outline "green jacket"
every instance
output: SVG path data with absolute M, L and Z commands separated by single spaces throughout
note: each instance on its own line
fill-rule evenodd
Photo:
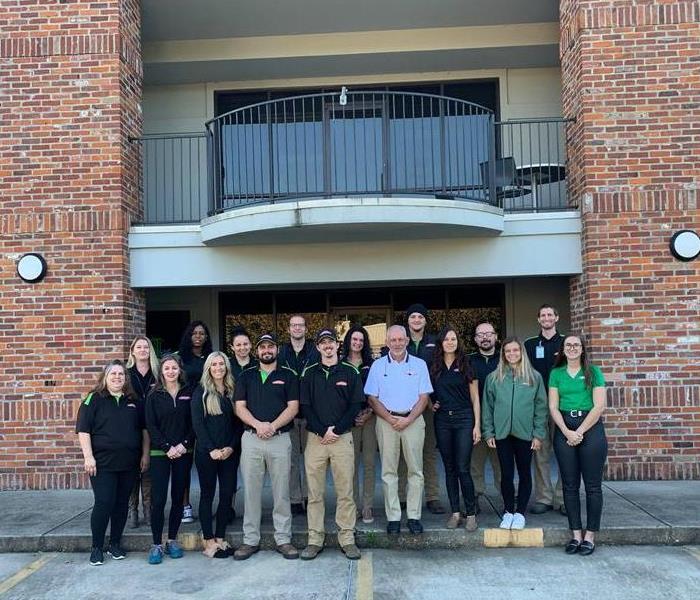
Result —
M 511 435 L 522 440 L 531 440 L 535 437 L 541 440 L 546 439 L 548 407 L 544 384 L 538 372 L 534 372 L 535 380 L 533 385 L 527 385 L 519 380 L 514 380 L 511 369 L 507 369 L 503 382 L 498 380 L 497 371 L 492 372 L 486 380 L 482 405 L 482 435 L 485 440 L 495 437 L 498 441 Z

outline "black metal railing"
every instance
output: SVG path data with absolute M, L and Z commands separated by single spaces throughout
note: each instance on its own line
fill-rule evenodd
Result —
M 489 195 L 480 175 L 479 164 L 488 160 L 493 150 L 490 146 L 494 119 L 493 111 L 465 101 L 427 94 L 380 91 L 343 91 L 339 93 L 320 93 L 269 101 L 241 108 L 220 116 L 206 123 L 210 136 L 210 150 L 215 171 L 212 178 L 212 209 L 216 212 L 257 202 L 273 202 L 296 198 L 402 194 L 429 195 L 488 201 Z
M 135 141 L 142 145 L 144 223 L 177 223 L 198 222 L 206 216 L 242 206 L 299 199 L 362 196 L 415 195 L 484 202 L 511 211 L 545 211 L 571 208 L 566 193 L 566 119 L 557 118 L 496 122 L 492 111 L 457 99 L 431 95 L 393 92 L 344 92 L 340 94 L 323 93 L 286 98 L 243 107 L 205 123 L 208 131 L 200 133 L 144 136 Z
M 141 145 L 144 223 L 150 224 L 199 222 L 209 212 L 208 187 L 208 175 L 210 171 L 207 154 L 207 133 L 200 133 L 149 135 L 133 140 Z

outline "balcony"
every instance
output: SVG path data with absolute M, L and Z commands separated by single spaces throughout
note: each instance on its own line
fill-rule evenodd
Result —
M 209 121 L 203 133 L 149 136 L 134 140 L 142 146 L 145 224 L 201 223 L 203 240 L 206 244 L 252 242 L 264 231 L 266 241 L 320 241 L 374 236 L 391 225 L 397 236 L 432 235 L 496 235 L 503 230 L 503 212 L 535 212 L 572 209 L 566 194 L 566 121 L 560 118 L 498 122 L 491 110 L 465 101 L 437 95 L 384 91 L 342 91 L 338 93 L 307 94 L 245 106 Z

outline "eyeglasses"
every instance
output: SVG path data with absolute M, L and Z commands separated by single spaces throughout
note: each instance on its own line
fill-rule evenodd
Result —
M 483 338 L 490 337 L 495 335 L 495 332 L 483 332 L 479 333 L 476 333 L 475 336 L 477 338 Z
M 578 343 L 567 343 L 564 345 L 565 349 L 572 350 L 578 349 L 582 347 L 582 344 Z

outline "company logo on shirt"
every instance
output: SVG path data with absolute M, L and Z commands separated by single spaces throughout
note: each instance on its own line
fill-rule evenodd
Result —
M 191 400 L 191 396 L 182 396 L 178 399 L 183 400 Z
M 132 408 L 136 408 L 136 405 L 132 403 L 129 403 L 125 406 Z
M 271 382 L 273 383 L 271 384 L 276 385 L 284 385 L 285 383 L 285 381 L 283 380 L 275 380 Z
M 336 386 L 346 386 L 348 385 L 346 381 L 338 381 L 337 383 L 336 381 Z

